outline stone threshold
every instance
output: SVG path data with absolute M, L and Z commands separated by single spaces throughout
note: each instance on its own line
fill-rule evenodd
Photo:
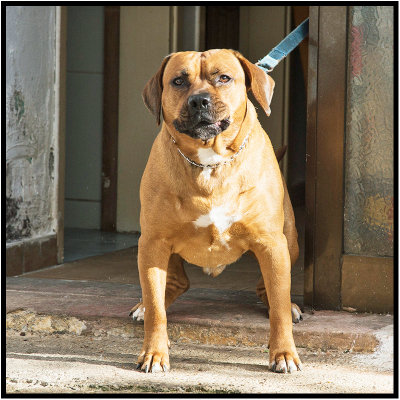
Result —
M 7 329 L 19 330 L 22 335 L 36 332 L 49 333 L 66 333 L 84 335 L 105 336 L 143 337 L 143 322 L 135 322 L 128 316 L 130 308 L 137 303 L 142 295 L 138 285 L 90 281 L 43 279 L 19 277 L 11 277 L 6 280 L 7 297 L 6 295 Z M 253 292 L 192 288 L 177 300 L 167 312 L 169 337 L 171 341 L 218 345 L 266 346 L 269 332 L 269 321 L 266 315 L 266 309 Z M 338 350 L 348 352 L 374 352 L 379 345 L 378 330 L 393 324 L 393 316 L 389 315 L 351 313 L 343 311 L 309 311 L 303 313 L 303 321 L 292 326 L 296 345 L 311 350 Z

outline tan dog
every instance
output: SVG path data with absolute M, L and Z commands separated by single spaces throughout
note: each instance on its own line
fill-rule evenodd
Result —
M 212 50 L 205 52 L 180 52 L 166 57 L 157 73 L 148 82 L 143 93 L 144 102 L 160 123 L 161 112 L 164 120 L 161 130 L 154 143 L 142 178 L 140 191 L 141 207 L 140 221 L 142 230 L 139 242 L 138 261 L 143 302 L 132 309 L 136 318 L 145 311 L 144 320 L 145 337 L 142 351 L 138 359 L 138 367 L 148 373 L 169 370 L 169 360 L 166 309 L 190 286 L 183 267 L 183 260 L 201 267 L 208 273 L 215 276 L 246 252 L 251 250 L 258 259 L 263 279 L 257 284 L 257 293 L 269 307 L 270 326 L 269 351 L 269 367 L 276 372 L 291 372 L 302 367 L 293 341 L 290 292 L 291 280 L 291 265 L 298 257 L 297 233 L 291 203 L 270 140 L 258 121 L 254 105 L 247 99 L 247 91 L 251 89 L 256 99 L 269 116 L 274 84 L 273 79 L 238 53 L 230 50 Z

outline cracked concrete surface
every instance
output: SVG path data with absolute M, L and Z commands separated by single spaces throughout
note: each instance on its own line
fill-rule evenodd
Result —
M 84 322 L 74 317 L 54 315 L 40 315 L 30 310 L 16 310 L 7 314 L 6 319 L 6 329 L 12 329 L 24 333 L 28 332 L 33 333 L 33 332 L 52 333 L 70 333 L 79 335 L 86 330 L 86 326 Z
M 268 372 L 268 349 L 264 346 L 253 347 L 235 346 L 219 346 L 173 343 L 170 354 L 172 369 L 169 373 L 145 374 L 135 370 L 136 360 L 142 344 L 141 339 L 118 337 L 101 337 L 65 334 L 46 334 L 35 332 L 23 332 L 23 336 L 14 330 L 7 330 L 6 393 L 157 393 L 161 392 L 176 393 L 337 393 L 393 393 L 393 359 L 388 329 L 380 336 L 381 344 L 377 353 L 366 355 L 340 351 L 311 351 L 299 347 L 299 354 L 303 361 L 304 371 L 284 375 Z

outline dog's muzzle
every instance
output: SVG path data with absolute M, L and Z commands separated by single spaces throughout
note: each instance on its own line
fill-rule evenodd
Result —
M 179 119 L 174 120 L 174 127 L 181 133 L 186 134 L 195 139 L 207 140 L 216 136 L 229 127 L 230 123 L 229 118 L 221 118 L 218 116 L 226 114 L 226 107 L 222 102 L 215 99 L 208 93 L 201 93 L 189 96 L 187 102 L 182 109 L 180 115 Z

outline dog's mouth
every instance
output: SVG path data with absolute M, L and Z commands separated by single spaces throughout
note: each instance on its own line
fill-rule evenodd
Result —
M 175 128 L 178 132 L 186 134 L 193 138 L 198 139 L 205 141 L 210 139 L 216 136 L 228 128 L 230 124 L 229 118 L 225 118 L 220 120 L 215 121 L 211 121 L 205 118 L 198 121 L 183 122 L 177 119 L 173 122 Z
M 205 120 L 200 121 L 194 128 L 197 129 L 208 129 L 213 130 L 220 131 L 219 133 L 227 129 L 230 124 L 229 118 L 227 118 L 214 122 L 212 122 Z

